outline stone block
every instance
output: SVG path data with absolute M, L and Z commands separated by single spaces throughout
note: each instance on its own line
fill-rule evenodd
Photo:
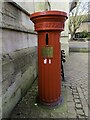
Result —
M 11 83 L 11 79 L 6 79 L 8 80 L 4 80 L 2 83 L 2 94 L 4 94 L 8 89 L 10 85 L 11 87 L 12 81 Z
M 68 88 L 67 91 L 67 102 L 73 102 L 73 99 L 72 90 Z
M 78 115 L 78 118 L 81 119 L 86 120 L 85 115 Z
M 84 111 L 86 116 L 88 116 L 88 103 L 87 103 L 83 93 L 80 87 L 78 87 L 78 89 L 81 101 L 83 108 Z
M 29 34 L 28 35 L 28 43 L 29 47 L 37 46 L 37 35 Z M 31 43 L 32 43 L 32 44 L 31 45 Z
M 2 118 L 2 96 L 0 96 L 0 118 Z
M 0 81 L 0 98 L 2 95 L 2 81 Z
M 19 5 L 19 9 L 8 2 L 4 2 L 6 3 L 3 3 L 2 10 L 3 16 L 2 20 L 3 18 L 3 22 L 4 26 L 3 24 L 4 27 L 9 27 L 15 29 L 19 29 L 17 28 L 21 29 L 19 28 L 26 29 L 32 29 L 33 31 L 33 25 L 31 21 L 30 22 L 29 17 L 25 12 L 24 14 L 24 10 L 23 12 L 21 8 Z M 28 5 L 32 5 L 32 1 L 31 3 L 30 1 Z M 23 3 L 22 1 L 21 4 Z
M 31 85 L 34 79 L 33 72 L 34 72 L 33 68 L 34 69 L 31 65 L 27 70 L 28 71 L 25 71 L 22 75 L 22 82 L 21 87 L 22 97 Z
M 80 103 L 80 99 L 74 99 L 75 103 Z
M 78 96 L 78 93 L 76 92 L 71 93 L 76 96 Z
M 20 32 L 16 31 L 6 30 L 8 29 L 3 29 L 2 32 L 2 37 L 3 35 L 2 41 L 3 39 L 2 44 L 2 49 L 3 53 L 7 53 L 22 49 L 27 48 L 28 47 L 27 38 L 27 33 Z
M 79 98 L 78 94 L 74 94 L 74 98 L 79 99 Z
M 71 108 L 75 108 L 75 103 L 73 102 L 67 102 L 67 105 L 69 109 Z
M 77 109 L 82 109 L 82 105 L 77 103 L 75 104 L 77 105 L 75 105 Z
M 73 94 L 74 93 L 77 93 L 77 89 L 72 89 Z
M 72 96 L 70 97 L 69 95 L 67 98 L 67 102 L 73 102 L 74 101 Z
M 30 48 L 16 51 L 8 54 L 8 58 L 7 55 L 2 55 L 5 57 L 7 57 L 7 59 L 5 58 L 3 62 L 4 63 L 3 66 L 3 79 L 7 78 L 7 76 L 13 74 L 15 72 L 16 73 L 20 71 L 23 67 L 25 68 L 27 64 L 30 65 L 34 64 L 31 62 L 35 62 L 35 60 L 37 57 L 36 58 L 37 53 L 36 55 L 36 51 L 35 47 L 31 48 Z M 12 58 L 12 62 L 11 60 Z M 9 72 L 8 70 L 9 68 Z
M 84 107 L 85 116 L 87 116 L 88 118 L 90 111 L 90 109 L 88 107 Z
M 10 54 L 10 58 L 11 57 L 13 61 L 16 60 L 17 60 L 17 66 L 23 63 L 19 61 L 18 62 L 19 56 L 20 54 L 20 56 L 24 62 L 23 64 L 24 64 L 23 66 L 19 67 L 19 71 L 18 69 L 17 71 L 13 65 L 14 69 L 14 73 L 11 75 L 10 76 L 8 72 L 8 74 L 9 76 L 5 78 L 5 80 L 3 82 L 3 96 L 2 94 L 3 104 L 2 102 L 3 106 L 3 114 L 5 113 L 7 117 L 9 115 L 10 111 L 12 111 L 13 108 L 18 100 L 20 100 L 20 99 L 26 92 L 30 87 L 35 78 L 36 78 L 37 74 L 37 60 L 35 55 L 36 55 L 35 49 L 33 48 L 29 49 L 31 48 L 27 49 L 21 51 L 17 52 L 17 56 L 16 54 Z M 28 57 L 24 58 L 26 55 L 27 53 L 27 56 L 31 55 L 32 57 L 32 61 L 29 65 L 28 63 L 27 65 L 28 61 L 25 65 L 25 61 L 30 58 Z M 9 102 L 13 97 L 18 95 L 19 94 L 20 96 L 19 95 L 17 99 L 17 96 L 15 102 L 13 99 L 13 104 L 12 106 L 10 102 Z M 21 92 L 19 93 L 17 93 L 18 89 Z M 9 107 L 9 110 L 7 109 L 8 105 Z M 22 51 L 23 51 L 24 54 L 22 54 Z M 10 62 L 9 60 L 8 62 Z M 10 107 L 9 105 L 10 104 L 10 105 Z
M 33 74 L 34 81 L 36 79 L 37 75 L 37 69 L 34 69 Z
M 15 91 L 14 95 L 8 99 L 8 101 L 2 105 L 2 116 L 3 118 L 7 118 L 11 113 L 13 109 L 19 100 L 20 100 L 21 96 L 21 89 L 17 89 L 17 91 Z
M 77 114 L 80 115 L 84 115 L 83 109 L 76 109 Z
M 10 77 L 14 72 L 14 66 L 13 62 L 12 62 L 9 60 L 6 61 L 8 62 L 4 64 L 3 62 L 5 61 L 1 62 L 3 63 L 2 66 L 2 75 L 3 81 L 7 79 L 7 77 Z
M 17 86 L 17 89 L 19 87 L 21 83 L 20 84 L 21 78 L 21 72 L 20 72 L 16 74 L 15 73 L 11 76 L 7 77 L 7 79 L 2 82 L 2 92 L 4 95 L 7 90 L 8 92 L 9 86 L 10 88 L 13 84 L 15 82 Z
M 77 114 L 76 116 L 76 113 L 68 112 L 68 118 L 76 118 Z
M 18 73 L 14 79 L 16 80 L 11 84 L 13 85 L 9 86 L 8 86 L 7 90 L 4 94 L 3 92 L 2 99 L 3 99 L 2 103 L 6 103 L 11 97 L 12 96 L 14 95 L 18 88 L 20 88 L 21 82 L 21 73 Z M 7 79 L 7 81 L 8 81 L 8 80 Z
M 21 75 L 22 75 L 21 71 L 19 72 L 14 74 L 14 78 L 12 80 L 12 85 L 15 81 L 17 88 L 20 87 L 21 83 Z
M 27 72 L 27 70 L 30 65 L 28 64 L 27 64 L 21 68 L 21 73 L 23 74 L 26 70 Z
M 68 113 L 72 113 L 75 114 L 76 113 L 75 108 L 70 107 L 72 108 L 68 109 Z

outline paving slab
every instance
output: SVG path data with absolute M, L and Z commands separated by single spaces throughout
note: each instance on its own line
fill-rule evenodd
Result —
M 37 102 L 37 98 L 36 100 L 38 93 L 38 88 L 36 91 L 37 86 L 37 82 L 36 80 L 32 87 L 28 92 L 26 96 L 24 97 L 23 98 L 17 105 L 13 112 L 12 113 L 11 118 L 66 118 L 68 112 L 67 108 L 67 104 L 66 97 L 67 95 L 64 87 L 62 87 L 62 92 L 63 90 L 62 94 L 63 98 L 63 102 L 57 106 L 52 108 L 47 108 L 49 107 L 44 106 Z
M 17 105 L 13 111 L 10 117 L 13 118 L 69 118 L 67 119 L 72 118 L 80 119 L 82 118 L 86 120 L 88 117 L 88 111 L 89 113 L 88 104 L 88 53 L 70 53 L 70 54 L 66 59 L 66 63 L 64 64 L 65 76 L 65 82 L 62 82 L 62 92 L 63 102 L 57 106 L 52 108 L 49 108 L 38 103 L 36 99 L 38 94 L 38 91 L 37 80 L 35 81 L 30 89 L 27 93 Z

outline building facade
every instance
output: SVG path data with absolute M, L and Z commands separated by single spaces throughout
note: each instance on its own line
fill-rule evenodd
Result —
M 68 0 L 64 0 L 62 1 L 58 0 L 54 1 L 55 0 L 48 0 L 50 1 L 51 9 L 52 10 L 56 10 L 63 11 L 67 13 L 68 16 L 69 14 L 69 4 Z M 61 48 L 63 51 L 64 49 L 67 56 L 69 53 L 69 43 L 68 42 L 69 38 L 69 34 L 67 33 L 69 33 L 68 28 L 68 18 L 65 23 L 65 27 L 63 32 L 61 32 L 61 39 L 60 37 L 61 44 Z

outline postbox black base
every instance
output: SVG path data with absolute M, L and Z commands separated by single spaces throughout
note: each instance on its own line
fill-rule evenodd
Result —
M 47 103 L 43 101 L 38 97 L 40 96 L 37 96 L 37 103 L 38 103 L 49 108 L 51 108 L 62 104 L 63 102 L 63 97 L 62 96 L 56 101 L 52 103 Z

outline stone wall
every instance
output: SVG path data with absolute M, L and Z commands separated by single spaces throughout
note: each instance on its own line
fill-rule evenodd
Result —
M 0 101 L 2 98 L 2 116 L 3 118 L 7 118 L 10 114 L 13 109 L 18 102 L 25 94 L 32 84 L 37 77 L 37 34 L 34 30 L 33 24 L 30 20 L 30 14 L 26 11 L 20 7 L 20 6 L 13 2 L 3 2 L 1 11 L 2 19 L 0 22 L 0 27 L 2 31 L 2 46 L 1 45 L 0 47 L 2 47 L 2 57 L 0 55 L 0 65 L 2 65 L 2 67 L 0 70 L 2 69 L 2 73 L 0 73 L 1 76 L 2 74 L 2 79 L 0 82 L 0 88 L 2 85 L 2 92 L 0 95 Z M 0 108 L 0 112 L 1 114 L 1 110 Z
M 35 79 L 36 79 L 37 75 L 37 56 L 36 49 L 38 48 L 32 47 L 28 48 L 27 48 L 13 52 L 6 54 L 3 55 L 2 60 L 2 79 L 3 77 L 2 82 L 2 106 L 3 116 L 4 118 L 8 116 L 11 112 L 17 103 L 21 98 L 21 97 L 25 95 L 25 94 L 32 84 Z

